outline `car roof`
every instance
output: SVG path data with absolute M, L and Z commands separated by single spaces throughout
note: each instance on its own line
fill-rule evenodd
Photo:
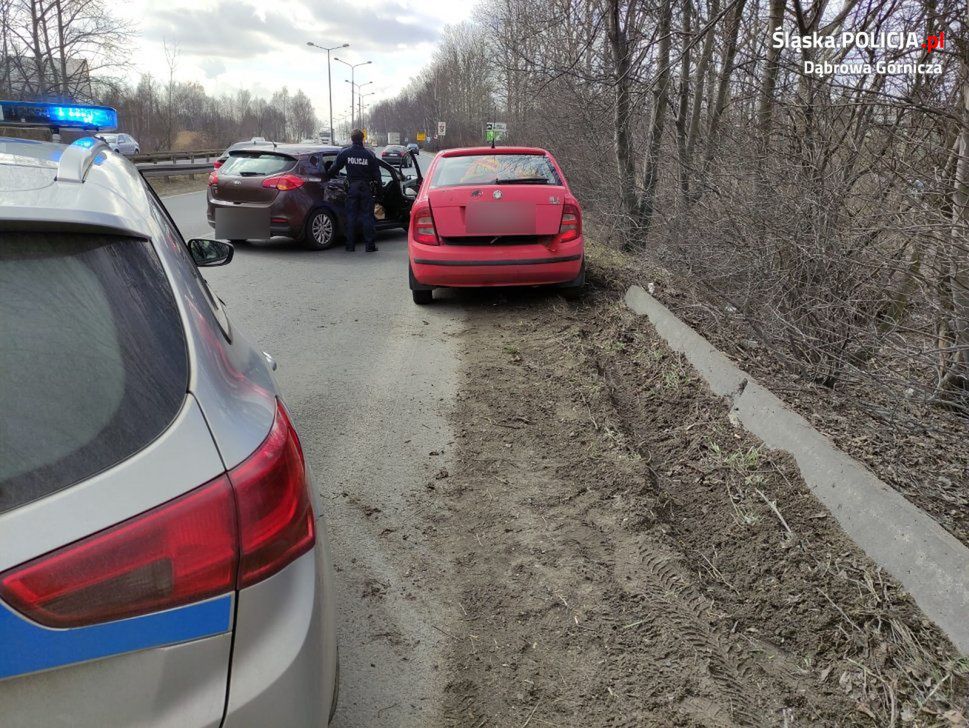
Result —
M 330 145 L 316 144 L 277 144 L 267 149 L 267 143 L 241 143 L 231 146 L 228 151 L 232 152 L 245 151 L 251 151 L 274 152 L 294 156 L 317 153 L 337 153 L 341 151 L 342 147 Z
M 482 146 L 478 147 L 456 148 L 444 150 L 438 156 L 449 157 L 479 155 L 528 155 L 551 156 L 547 150 L 535 147 L 511 146 L 499 147 Z
M 69 145 L 0 136 L 0 228 L 76 230 L 113 233 L 147 238 L 151 235 L 148 223 L 152 213 L 149 195 L 137 170 L 129 161 L 112 153 L 103 141 L 87 137 L 80 139 Z

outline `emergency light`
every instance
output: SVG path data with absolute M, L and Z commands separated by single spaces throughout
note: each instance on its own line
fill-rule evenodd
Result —
M 0 125 L 47 127 L 54 130 L 69 128 L 100 131 L 110 131 L 117 129 L 118 119 L 116 110 L 105 106 L 13 101 L 0 101 Z

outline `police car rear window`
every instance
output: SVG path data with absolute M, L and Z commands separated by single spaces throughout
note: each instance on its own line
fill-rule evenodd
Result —
M 4 232 L 0 246 L 0 403 L 0 512 L 7 511 L 71 486 L 106 469 L 139 451 L 166 429 L 182 406 L 188 383 L 187 350 L 181 320 L 167 278 L 150 242 L 112 236 L 33 232 Z
M 296 160 L 292 157 L 278 153 L 255 151 L 257 152 L 241 151 L 231 152 L 228 159 L 219 170 L 219 174 L 228 175 L 251 176 L 265 176 L 282 173 L 291 169 L 295 166 Z
M 547 157 L 533 154 L 486 154 L 449 157 L 444 157 L 439 160 L 430 184 L 431 188 L 470 185 L 519 184 L 561 185 L 562 183 L 555 169 Z

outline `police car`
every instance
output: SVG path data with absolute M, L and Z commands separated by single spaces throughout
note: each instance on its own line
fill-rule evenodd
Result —
M 226 264 L 233 255 L 228 243 L 203 239 L 184 241 L 159 199 L 131 164 L 90 136 L 67 145 L 0 137 L 0 528 L 0 725 L 14 726 L 325 726 L 336 701 L 336 641 L 331 566 L 319 503 L 294 425 L 274 382 L 271 359 L 246 341 L 199 272 L 199 267 Z M 2 124 L 102 131 L 117 127 L 116 112 L 106 107 L 0 102 Z

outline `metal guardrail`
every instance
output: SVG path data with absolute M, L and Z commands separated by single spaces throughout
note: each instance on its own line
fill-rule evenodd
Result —
M 211 161 L 206 163 L 184 164 L 174 164 L 154 165 L 148 164 L 137 165 L 139 172 L 145 177 L 163 177 L 192 174 L 207 173 L 212 171 L 213 167 Z
M 153 164 L 166 163 L 175 164 L 180 162 L 195 163 L 196 161 L 203 162 L 216 158 L 223 153 L 224 149 L 206 149 L 202 150 L 186 150 L 182 151 L 172 150 L 134 155 L 129 158 L 135 164 Z

